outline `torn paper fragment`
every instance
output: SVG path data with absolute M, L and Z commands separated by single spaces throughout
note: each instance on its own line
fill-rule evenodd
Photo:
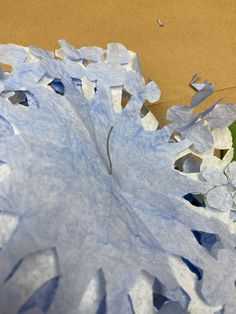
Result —
M 191 107 L 195 107 L 201 103 L 208 97 L 213 93 L 214 89 L 214 85 L 215 84 L 206 82 L 205 84 L 204 82 L 204 87 L 203 87 L 197 91 L 197 92 L 192 98 L 191 103 Z
M 207 205 L 218 210 L 224 211 L 228 211 L 231 207 L 233 203 L 232 197 L 228 190 L 226 186 L 217 186 L 213 188 L 207 193 Z
M 144 100 L 146 99 L 148 102 L 153 103 L 159 100 L 160 98 L 160 91 L 158 87 L 154 81 L 150 81 L 145 87 L 140 97 Z
M 193 143 L 195 148 L 199 153 L 203 153 L 213 149 L 214 146 L 213 137 L 208 127 L 204 125 L 201 121 L 194 124 L 183 132 L 183 134 L 187 139 Z
M 136 98 L 139 99 L 144 102 L 146 100 L 147 100 L 151 103 L 158 101 L 160 97 L 160 91 L 158 87 L 155 82 L 151 81 L 145 86 L 145 82 L 143 77 L 133 71 L 128 71 L 124 85 L 125 90 Z
M 205 168 L 203 172 L 201 174 L 204 179 L 209 182 L 213 184 L 211 185 L 218 186 L 227 184 L 227 178 L 224 173 L 220 171 L 216 168 L 212 167 L 214 166 L 210 166 L 206 168 Z
M 209 113 L 207 117 L 208 121 L 209 127 L 214 128 L 221 128 L 230 126 L 235 120 L 236 118 L 236 105 L 232 104 L 219 104 Z
M 42 59 L 48 59 L 53 58 L 53 53 L 49 51 L 44 50 L 33 46 L 30 46 L 29 49 L 30 53 L 31 53 L 36 56 Z
M 217 149 L 230 149 L 232 146 L 232 136 L 230 130 L 226 127 L 222 128 L 217 128 L 212 130 L 212 134 L 214 142 L 214 147 Z
M 195 83 L 198 81 L 202 74 L 200 73 L 202 72 L 199 72 L 195 74 L 192 78 L 189 85 L 195 89 L 196 91 L 200 91 L 202 89 L 206 86 L 207 86 L 208 82 L 206 81 L 205 81 L 201 83 Z
M 81 59 L 80 58 L 80 54 L 79 56 L 78 50 L 71 45 L 65 40 L 60 40 L 58 41 L 60 45 L 63 52 L 64 56 L 73 61 Z
M 107 62 L 114 63 L 123 64 L 127 64 L 129 63 L 131 58 L 129 53 L 127 49 L 121 44 L 117 43 L 111 43 L 107 45 Z
M 79 49 L 78 50 L 78 51 L 80 59 L 90 60 L 95 62 L 102 61 L 103 56 L 104 52 L 102 48 L 98 47 L 83 47 Z
M 123 83 L 125 79 L 126 75 L 126 73 L 124 69 L 121 65 L 115 64 L 95 63 L 91 64 L 86 67 L 86 74 L 87 78 L 91 81 L 98 81 L 98 82 L 107 86 L 113 87 L 114 86 L 121 86 Z
M 184 127 L 192 118 L 193 117 L 192 110 L 191 108 L 181 105 L 174 105 L 167 110 L 167 115 L 166 117 L 170 122 L 171 120 L 175 128 L 182 127 Z

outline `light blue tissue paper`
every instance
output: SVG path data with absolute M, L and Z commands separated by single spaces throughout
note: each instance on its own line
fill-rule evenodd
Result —
M 214 155 L 216 144 L 213 134 L 215 130 L 227 127 L 236 119 L 236 106 L 216 103 L 208 110 L 195 116 L 192 110 L 213 92 L 213 84 L 207 82 L 194 86 L 197 90 L 189 106 L 175 105 L 167 111 L 168 124 L 162 128 L 152 129 L 151 117 L 141 111 L 144 101 L 152 103 L 159 100 L 161 93 L 155 82 L 146 82 L 142 75 L 138 56 L 118 43 L 108 44 L 107 50 L 97 47 L 84 47 L 77 49 L 64 40 L 59 40 L 61 48 L 54 53 L 33 47 L 22 47 L 12 44 L 0 46 L 0 62 L 14 67 L 11 73 L 2 72 L 0 79 L 0 245 L 0 314 L 42 313 L 57 314 L 136 314 L 173 313 L 173 307 L 180 313 L 218 313 L 223 307 L 226 314 L 234 313 L 236 304 L 235 297 L 235 224 L 231 214 L 236 210 L 235 164 L 231 163 L 233 152 L 230 146 L 225 157 L 221 159 Z M 113 110 L 114 96 L 120 98 L 120 112 Z M 128 104 L 122 104 L 122 93 L 129 96 Z M 224 147 L 223 139 L 216 142 L 218 150 Z M 146 117 L 147 130 L 142 123 L 142 117 Z

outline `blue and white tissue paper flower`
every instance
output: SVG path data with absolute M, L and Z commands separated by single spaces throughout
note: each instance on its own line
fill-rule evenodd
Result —
M 197 90 L 189 106 L 175 105 L 167 111 L 168 125 L 160 127 L 157 120 L 143 102 L 158 102 L 161 92 L 153 81 L 145 83 L 137 55 L 120 44 L 112 43 L 104 50 L 98 47 L 85 47 L 78 49 L 61 39 L 59 49 L 54 53 L 33 47 L 28 48 L 10 44 L 0 46 L 0 62 L 11 66 L 13 71 L 1 71 L 0 80 L 0 314 L 42 313 L 59 314 L 168 314 L 187 313 L 198 314 L 235 313 L 236 247 L 235 227 L 236 215 L 236 162 L 231 163 L 233 155 L 232 140 L 228 127 L 236 118 L 236 107 L 231 104 L 216 103 L 206 111 L 196 115 L 193 110 L 213 92 L 214 85 L 206 81 L 198 85 L 196 76 L 190 84 Z M 214 153 L 216 149 L 228 151 L 221 160 Z

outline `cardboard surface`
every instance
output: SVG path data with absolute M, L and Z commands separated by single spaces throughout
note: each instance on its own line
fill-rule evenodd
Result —
M 170 104 L 181 103 L 188 103 L 193 91 L 188 85 L 192 75 L 201 70 L 203 77 L 215 82 L 217 91 L 207 103 L 214 102 L 217 98 L 225 97 L 226 102 L 236 102 L 236 45 L 236 0 L 140 0 L 72 0 L 66 1 L 56 0 L 1 0 L 0 37 L 0 43 L 7 43 L 11 42 L 23 45 L 33 45 L 52 50 L 58 48 L 57 39 L 64 38 L 77 47 L 88 45 L 94 45 L 105 47 L 108 42 L 121 42 L 129 49 L 139 53 L 143 67 L 144 75 L 153 79 L 157 82 L 162 92 L 161 101 L 152 106 L 152 111 L 158 115 L 163 114 Z M 159 17 L 165 26 L 160 27 L 157 23 Z

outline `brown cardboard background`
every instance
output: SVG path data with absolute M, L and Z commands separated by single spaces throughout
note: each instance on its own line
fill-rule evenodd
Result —
M 77 47 L 88 45 L 94 45 L 105 47 L 108 42 L 122 42 L 128 49 L 138 52 L 140 56 L 145 76 L 149 76 L 157 82 L 162 92 L 161 102 L 152 106 L 152 110 L 158 114 L 174 103 L 187 103 L 193 92 L 188 86 L 189 81 L 194 73 L 202 71 L 204 77 L 215 82 L 217 91 L 211 98 L 211 102 L 223 96 L 227 102 L 236 102 L 236 89 L 232 88 L 236 85 L 236 0 L 99 0 L 0 0 L 0 43 L 7 43 L 11 42 L 23 45 L 34 45 L 48 49 L 57 49 L 57 39 L 64 38 Z M 156 22 L 159 17 L 163 22 L 165 27 L 159 27 Z

